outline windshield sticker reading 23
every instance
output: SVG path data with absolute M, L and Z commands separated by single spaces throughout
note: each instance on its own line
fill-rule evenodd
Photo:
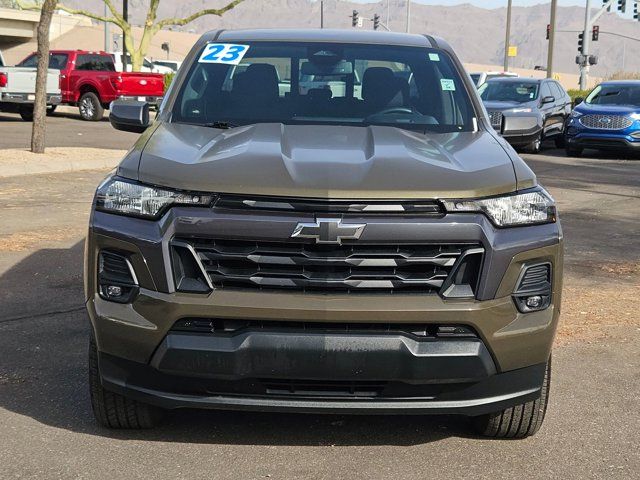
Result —
M 206 46 L 199 59 L 199 63 L 217 63 L 233 65 L 238 65 L 250 47 L 248 45 L 226 44 L 219 44 L 211 43 Z

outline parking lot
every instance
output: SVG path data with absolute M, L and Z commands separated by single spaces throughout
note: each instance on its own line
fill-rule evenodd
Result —
M 561 323 L 555 352 L 550 406 L 543 429 L 533 438 L 514 442 L 482 439 L 469 435 L 464 418 L 360 417 L 186 411 L 173 413 L 163 426 L 148 432 L 113 432 L 96 427 L 90 411 L 86 373 L 88 328 L 83 305 L 82 280 L 82 247 L 93 191 L 106 172 L 96 171 L 0 178 L 0 353 L 0 477 L 113 478 L 166 478 L 170 477 L 247 479 L 258 478 L 490 478 L 635 478 L 640 470 L 640 418 L 635 414 L 640 404 L 640 161 L 589 153 L 580 159 L 565 157 L 561 151 L 548 149 L 542 154 L 524 157 L 557 200 L 566 240 L 564 296 Z M 83 122 L 63 111 L 50 118 L 48 130 L 49 146 L 127 149 L 137 136 L 113 130 L 107 122 Z M 17 115 L 0 115 L 0 149 L 27 147 L 30 128 Z

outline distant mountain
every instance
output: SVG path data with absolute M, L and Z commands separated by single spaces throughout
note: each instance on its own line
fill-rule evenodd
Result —
M 428 6 L 415 3 L 412 7 L 411 32 L 438 35 L 449 41 L 465 62 L 481 64 L 502 64 L 506 9 L 485 9 L 467 4 L 455 6 Z M 320 20 L 320 1 L 304 0 L 247 0 L 222 17 L 206 16 L 176 30 L 200 32 L 216 28 L 241 28 L 254 27 L 277 28 L 289 27 L 318 28 Z M 640 42 L 625 40 L 604 33 L 613 32 L 640 39 L 640 22 L 624 19 L 612 12 L 600 18 L 600 41 L 593 43 L 592 53 L 599 56 L 599 64 L 591 69 L 594 75 L 603 76 L 620 70 L 640 72 Z M 528 7 L 513 7 L 512 44 L 518 46 L 518 57 L 512 61 L 512 66 L 526 68 L 546 64 L 547 42 L 545 38 L 546 26 L 549 22 L 549 4 Z M 584 9 L 577 7 L 561 7 L 558 13 L 558 30 L 555 66 L 558 72 L 576 73 L 577 33 L 584 23 Z M 325 27 L 330 28 L 351 28 L 350 12 L 355 9 L 365 18 L 371 18 L 376 11 L 386 21 L 386 1 L 366 4 L 335 0 L 325 0 Z M 173 16 L 182 17 L 198 10 L 226 4 L 227 0 L 161 0 L 158 18 Z M 406 0 L 391 0 L 389 27 L 393 30 L 405 31 Z M 130 18 L 137 24 L 143 24 L 148 0 L 129 0 Z M 65 0 L 66 5 L 90 10 L 97 13 L 103 11 L 104 6 L 101 0 Z M 371 21 L 365 21 L 364 28 L 372 28 Z

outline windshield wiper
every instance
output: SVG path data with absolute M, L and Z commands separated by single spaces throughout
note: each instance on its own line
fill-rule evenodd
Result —
M 211 128 L 222 129 L 229 129 L 234 128 L 239 126 L 239 125 L 226 121 L 215 121 L 211 122 L 198 125 Z

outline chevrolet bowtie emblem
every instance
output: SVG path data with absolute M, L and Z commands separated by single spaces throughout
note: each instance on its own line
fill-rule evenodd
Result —
M 358 240 L 367 224 L 343 224 L 341 219 L 335 218 L 320 218 L 314 223 L 298 223 L 291 236 L 293 238 L 308 238 L 315 239 L 316 243 L 342 244 L 342 240 Z

